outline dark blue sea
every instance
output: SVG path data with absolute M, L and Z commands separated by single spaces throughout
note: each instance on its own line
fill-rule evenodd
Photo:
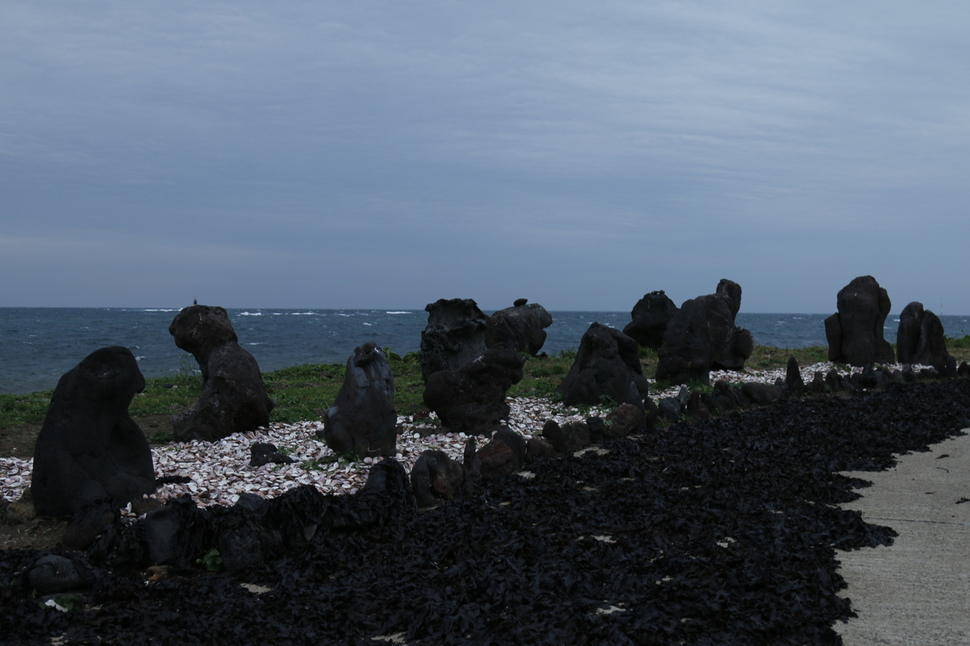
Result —
M 147 379 L 196 370 L 194 358 L 176 347 L 167 329 L 178 309 L 68 308 L 0 308 L 0 393 L 17 394 L 52 389 L 61 375 L 96 349 L 114 344 L 130 347 Z M 308 363 L 345 363 L 355 348 L 369 341 L 403 355 L 419 349 L 421 332 L 427 324 L 426 311 L 251 309 L 227 310 L 242 346 L 254 355 L 263 372 Z M 826 345 L 823 320 L 830 314 L 748 314 L 739 312 L 736 323 L 752 332 L 756 344 L 790 348 Z M 585 330 L 593 321 L 621 329 L 631 320 L 630 312 L 551 312 L 555 323 L 548 328 L 544 351 L 551 353 L 576 349 Z M 947 336 L 957 338 L 970 334 L 970 316 L 942 316 Z M 885 339 L 895 342 L 898 319 L 891 315 L 886 322 Z

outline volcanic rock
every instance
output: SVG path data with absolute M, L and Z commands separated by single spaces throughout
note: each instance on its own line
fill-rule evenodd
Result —
M 203 379 L 202 391 L 196 405 L 171 417 L 174 437 L 180 441 L 194 440 L 215 441 L 237 432 L 248 432 L 269 424 L 269 414 L 274 405 L 268 396 L 257 362 L 249 352 L 239 346 L 235 333 L 223 308 L 195 305 L 182 309 L 168 328 L 178 347 L 193 353 L 201 368 Z
M 120 507 L 155 490 L 155 480 L 152 454 L 144 434 L 128 413 L 128 407 L 135 394 L 143 390 L 145 382 L 132 353 L 127 348 L 115 346 L 96 350 L 60 378 L 51 398 L 46 417 L 35 445 L 32 487 L 33 503 L 39 514 L 58 517 L 73 515 L 85 506 L 98 500 L 111 500 Z
M 718 284 L 715 293 L 698 297 L 694 299 L 701 304 L 705 310 L 712 347 L 711 369 L 743 371 L 745 362 L 752 352 L 754 345 L 750 331 L 736 326 L 735 319 L 740 309 L 742 291 L 740 285 L 727 279 L 721 279 Z
M 522 379 L 525 360 L 518 352 L 502 347 L 486 349 L 482 354 L 456 371 L 444 370 L 434 373 L 427 378 L 423 398 L 426 405 L 438 415 L 443 425 L 453 432 L 463 432 L 471 434 L 482 434 L 490 432 L 503 420 L 507 419 L 510 409 L 506 399 L 509 388 Z
M 413 466 L 410 475 L 410 480 L 416 503 L 419 508 L 433 507 L 437 499 L 452 500 L 464 483 L 465 477 L 463 465 L 452 459 L 445 453 L 439 450 L 427 450 L 422 453 Z
M 837 298 L 838 312 L 825 320 L 825 333 L 829 345 L 828 352 L 829 361 L 848 364 L 862 368 L 871 363 L 894 363 L 895 356 L 891 345 L 885 340 L 883 331 L 886 318 L 891 310 L 891 302 L 885 289 L 880 287 L 872 276 L 862 276 L 854 279 L 839 292 Z
M 696 299 L 686 300 L 667 325 L 663 344 L 658 353 L 658 361 L 655 378 L 677 384 L 696 382 L 706 385 L 710 383 L 710 371 L 714 355 L 714 349 L 709 329 L 706 308 Z
M 911 302 L 902 310 L 897 331 L 897 351 L 899 363 L 934 366 L 941 373 L 947 373 L 946 365 L 950 356 L 947 351 L 944 328 L 938 316 L 931 311 L 924 309 L 920 302 Z
M 546 339 L 545 329 L 553 323 L 552 315 L 539 304 L 528 304 L 526 299 L 518 299 L 512 307 L 497 311 L 488 318 L 484 339 L 486 347 L 495 347 L 501 344 L 508 348 L 534 356 L 538 355 Z
M 786 377 L 785 381 L 789 395 L 796 397 L 803 395 L 806 389 L 805 384 L 802 378 L 797 361 L 792 355 L 787 362 L 786 371 Z
M 384 353 L 372 342 L 356 348 L 347 362 L 345 379 L 332 407 L 325 414 L 322 438 L 335 453 L 350 453 L 359 457 L 392 456 L 396 454 L 397 418 L 394 402 L 394 382 L 392 373 Z
M 625 402 L 607 414 L 606 419 L 606 424 L 604 430 L 605 435 L 609 437 L 626 437 L 632 433 L 645 431 L 645 414 L 643 409 Z
M 624 327 L 623 332 L 642 346 L 658 351 L 662 345 L 666 328 L 678 309 L 672 300 L 666 296 L 664 290 L 646 293 L 635 305 L 631 313 L 632 320 Z
M 427 381 L 432 374 L 441 371 L 457 371 L 481 355 L 486 349 L 485 340 L 488 318 L 478 307 L 473 299 L 440 299 L 434 303 L 428 304 L 425 309 L 429 313 L 427 327 L 422 331 L 419 356 L 423 379 Z
M 562 397 L 563 404 L 567 406 L 588 405 L 601 405 L 611 400 L 614 404 L 630 403 L 642 409 L 644 400 L 648 392 L 648 383 L 642 373 L 637 343 L 617 329 L 594 322 L 583 335 L 574 361 L 569 372 L 556 390 Z
M 555 420 L 546 420 L 542 430 L 542 437 L 547 439 L 557 453 L 569 455 L 584 448 L 590 444 L 590 428 L 586 422 L 569 422 L 561 426 Z
M 526 444 L 524 438 L 519 434 L 504 427 L 495 432 L 491 440 L 476 452 L 476 456 L 480 465 L 480 471 L 482 479 L 488 480 L 506 476 L 519 471 L 525 462 L 526 452 Z
M 724 380 L 719 380 L 714 383 L 711 395 L 711 402 L 715 410 L 720 413 L 729 412 L 742 407 L 742 403 L 739 391 L 732 385 Z
M 204 383 L 209 380 L 209 358 L 213 351 L 228 343 L 238 343 L 238 338 L 230 321 L 226 310 L 221 307 L 196 304 L 182 309 L 174 318 L 169 327 L 169 332 L 173 337 L 177 347 L 192 354 L 200 368 Z

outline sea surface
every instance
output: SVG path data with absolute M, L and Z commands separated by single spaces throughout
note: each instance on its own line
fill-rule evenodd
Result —
M 198 370 L 193 356 L 178 349 L 167 329 L 179 309 L 155 308 L 0 308 L 0 394 L 19 394 L 52 389 L 60 377 L 97 348 L 114 345 L 128 346 L 133 352 L 146 379 Z M 292 309 L 227 309 L 241 345 L 254 356 L 263 372 L 302 364 L 345 363 L 356 347 L 369 341 L 400 354 L 419 350 L 421 332 L 428 322 L 425 310 L 314 310 Z M 826 345 L 823 320 L 830 314 L 748 314 L 740 312 L 735 323 L 751 331 L 756 344 L 792 348 Z M 593 321 L 621 329 L 631 320 L 630 312 L 569 312 L 551 312 L 554 322 L 548 329 L 544 351 L 551 353 L 576 349 L 584 332 Z M 957 338 L 970 334 L 970 316 L 941 316 L 947 336 Z M 885 338 L 894 343 L 899 318 L 890 315 L 885 326 Z

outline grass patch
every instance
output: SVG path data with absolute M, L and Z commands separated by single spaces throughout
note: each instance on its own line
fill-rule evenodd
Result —
M 0 395 L 0 427 L 14 426 L 26 424 L 40 423 L 44 419 L 50 400 L 53 391 L 44 391 L 22 395 Z
M 800 367 L 828 361 L 828 346 L 816 346 L 794 349 L 783 349 L 766 346 L 755 346 L 752 354 L 745 363 L 746 367 L 758 370 L 770 370 L 786 367 L 790 357 L 794 356 Z

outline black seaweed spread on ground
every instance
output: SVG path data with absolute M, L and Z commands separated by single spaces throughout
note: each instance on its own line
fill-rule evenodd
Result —
M 18 584 L 17 572 L 37 554 L 25 551 L 0 552 L 1 641 L 32 643 L 61 639 L 59 643 L 254 643 L 275 644 L 384 643 L 370 638 L 393 635 L 410 644 L 841 644 L 833 625 L 853 616 L 851 601 L 837 595 L 846 585 L 837 571 L 838 549 L 868 548 L 892 542 L 895 531 L 862 522 L 860 515 L 837 507 L 857 497 L 863 483 L 835 473 L 844 470 L 879 470 L 892 466 L 895 454 L 925 449 L 970 425 L 970 380 L 909 384 L 845 397 L 783 401 L 772 406 L 599 444 L 609 453 L 534 462 L 534 478 L 515 476 L 479 484 L 455 500 L 425 512 L 411 512 L 364 530 L 318 532 L 307 547 L 233 573 L 209 573 L 199 567 L 173 571 L 168 578 L 147 583 L 144 570 L 102 566 L 101 581 L 68 613 L 45 607 Z M 253 593 L 243 583 L 271 589 Z

